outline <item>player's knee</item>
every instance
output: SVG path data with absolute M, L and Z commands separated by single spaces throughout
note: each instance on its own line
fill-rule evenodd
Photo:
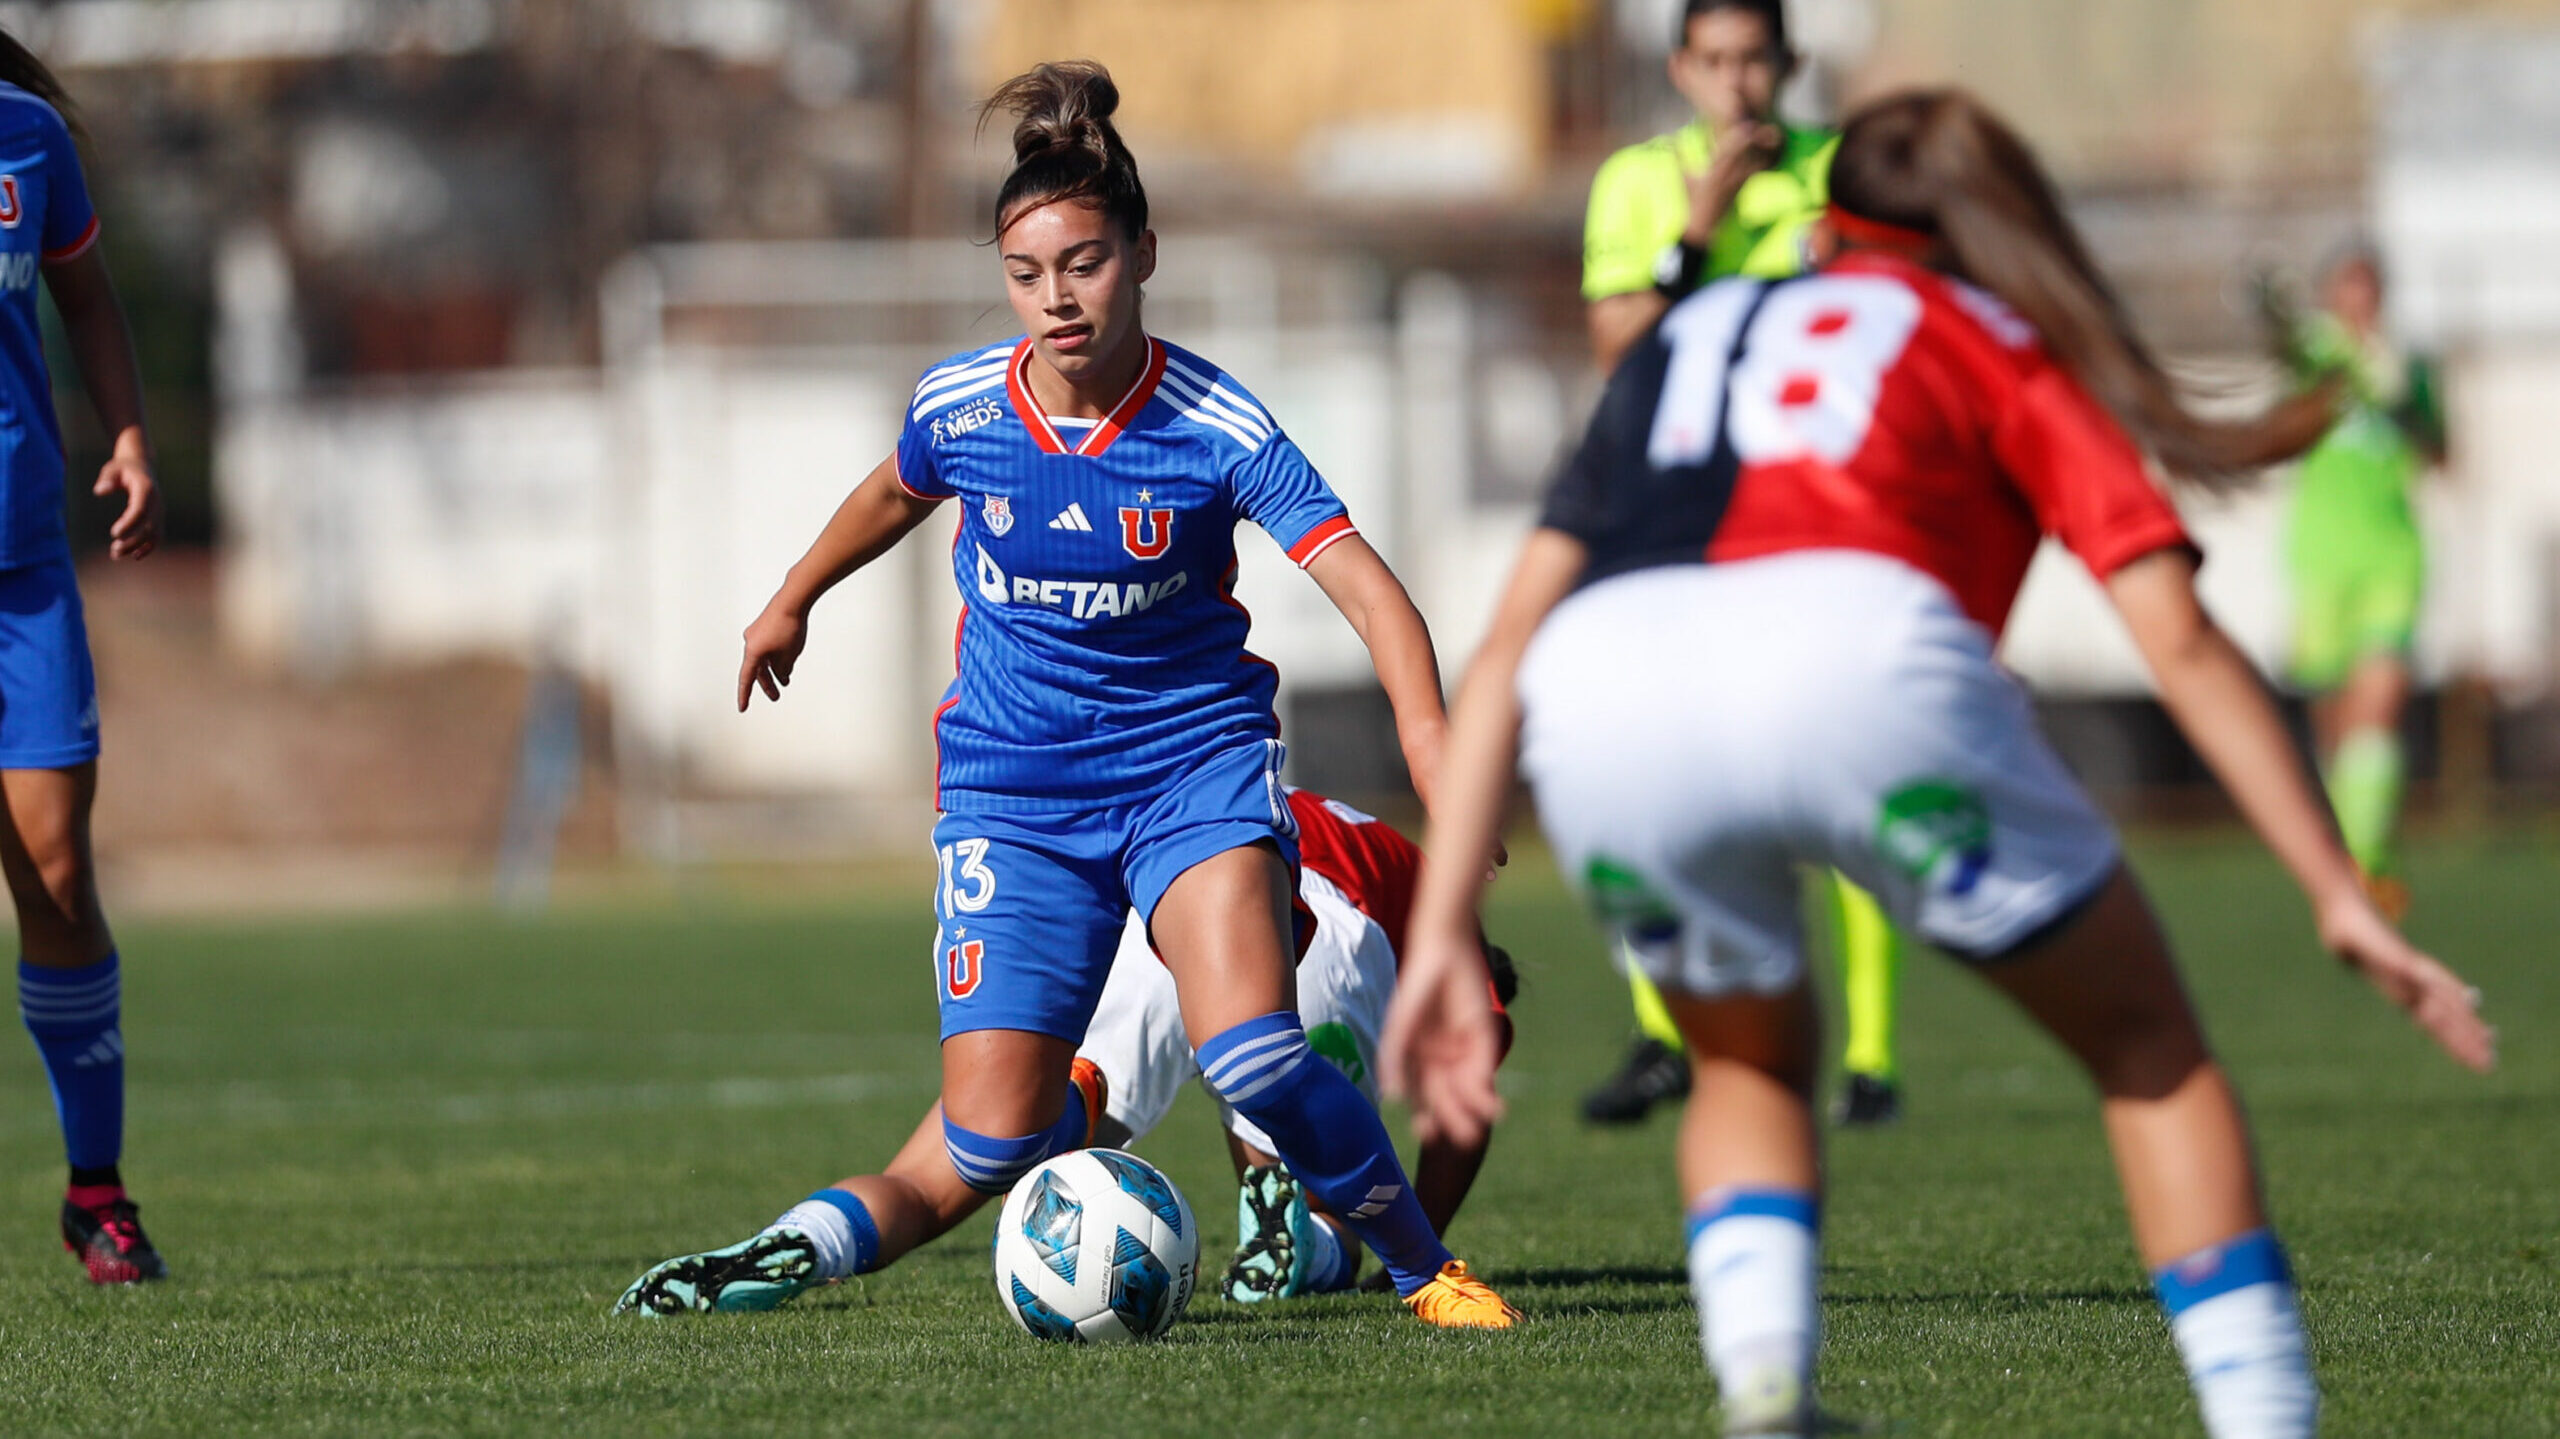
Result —
M 94 887 L 87 847 L 72 826 L 40 823 L 20 826 L 20 837 L 32 869 L 15 887 L 22 911 L 29 903 L 41 903 L 55 916 L 74 925 L 86 924 L 92 917 Z
M 2112 1005 L 2099 1015 L 2083 1042 L 2073 1045 L 2101 1093 L 2110 1098 L 2156 1099 L 2178 1089 L 2197 1069 L 2211 1062 L 2211 1054 L 2191 1009 L 2178 997 L 2175 1002 L 2143 1001 Z
M 1007 1194 L 1018 1179 L 1050 1155 L 1054 1135 L 1046 1131 L 1016 1138 L 1001 1138 L 979 1134 L 952 1121 L 946 1113 L 942 1122 L 946 1151 L 955 1172 L 969 1189 L 985 1195 Z
M 1299 1015 L 1291 1011 L 1279 1011 L 1234 1025 L 1200 1046 L 1197 1057 L 1202 1076 L 1213 1092 L 1239 1112 L 1250 1117 L 1287 1089 L 1292 1078 L 1313 1058 Z

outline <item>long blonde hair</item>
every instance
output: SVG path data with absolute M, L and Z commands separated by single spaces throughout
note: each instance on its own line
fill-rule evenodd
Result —
M 1847 122 L 1829 175 L 1832 202 L 1850 214 L 1930 235 L 1933 266 L 1993 292 L 2037 328 L 2047 348 L 2172 477 L 2213 491 L 2234 488 L 2264 466 L 2299 454 L 2333 422 L 2331 397 L 2325 389 L 2295 395 L 2246 420 L 2197 416 L 2141 337 L 2061 207 L 2054 188 L 2028 146 L 1980 102 L 1958 89 L 1901 92 L 1864 106 Z

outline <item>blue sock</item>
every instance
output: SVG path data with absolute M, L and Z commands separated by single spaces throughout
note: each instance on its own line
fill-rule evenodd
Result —
M 2262 1227 L 2187 1256 L 2154 1272 L 2155 1287 L 2199 1403 L 2208 1433 L 2216 1439 L 2309 1439 L 2316 1427 L 2318 1396 L 2290 1273 L 2283 1251 L 2270 1231 Z
M 977 1191 L 990 1194 L 1006 1194 L 1021 1176 L 1050 1156 L 1083 1147 L 1088 1139 L 1088 1119 L 1081 1095 L 1071 1085 L 1062 1115 L 1048 1130 L 1012 1139 L 980 1135 L 952 1122 L 945 1114 L 943 1125 L 947 1153 L 963 1182 Z
M 75 1169 L 99 1169 L 115 1165 L 120 1157 L 124 1100 L 124 1052 L 120 1029 L 120 981 L 118 957 L 113 952 L 101 961 L 77 968 L 50 968 L 19 962 L 21 1015 L 43 1059 L 54 1094 L 69 1165 Z
M 1243 1022 L 1215 1036 L 1197 1050 L 1198 1065 L 1211 1089 L 1271 1138 L 1291 1172 L 1383 1260 L 1400 1294 L 1409 1295 L 1430 1282 L 1451 1258 L 1422 1211 L 1377 1112 L 1351 1081 L 1309 1049 L 1298 1014 L 1283 1010 Z

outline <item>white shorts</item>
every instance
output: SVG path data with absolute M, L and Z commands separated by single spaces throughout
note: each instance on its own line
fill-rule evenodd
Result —
M 1798 867 L 1835 867 L 1871 893 L 1904 928 L 1963 957 L 1992 958 L 2011 950 L 2083 903 L 2121 863 L 2114 832 L 2039 735 L 2026 694 L 1993 660 L 1991 639 L 1936 581 L 1884 556 L 1821 550 L 1738 562 L 1651 568 L 1602 581 L 1559 604 L 1525 653 L 1517 687 L 1524 707 L 1522 762 L 1559 863 L 1658 985 L 1698 996 L 1783 993 L 1802 979 Z
M 1143 924 L 1133 914 L 1078 1055 L 1099 1065 L 1107 1080 L 1106 1113 L 1129 1130 L 1133 1145 L 1164 1120 L 1184 1085 L 1200 1075 L 1184 1030 L 1173 980 L 1146 940 Z M 1377 1101 L 1376 1047 L 1395 982 L 1396 959 L 1386 932 L 1318 874 L 1302 870 L 1299 892 L 1316 917 L 1315 937 L 1297 969 L 1298 1008 L 1312 1049 L 1345 1073 L 1374 1105 Z M 1263 1153 L 1276 1153 L 1272 1140 L 1213 1094 L 1228 1132 Z

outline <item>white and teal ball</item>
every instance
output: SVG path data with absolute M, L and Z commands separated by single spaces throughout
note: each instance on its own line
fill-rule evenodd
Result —
M 1194 1290 L 1199 1256 L 1198 1230 L 1192 1211 L 1175 1184 L 1147 1161 L 1116 1149 L 1087 1149 L 1051 1158 L 1028 1172 L 1011 1190 L 997 1222 L 993 1274 L 999 1301 L 1022 1329 L 1037 1338 L 1063 1342 L 1114 1343 L 1158 1337 L 1181 1316 Z

